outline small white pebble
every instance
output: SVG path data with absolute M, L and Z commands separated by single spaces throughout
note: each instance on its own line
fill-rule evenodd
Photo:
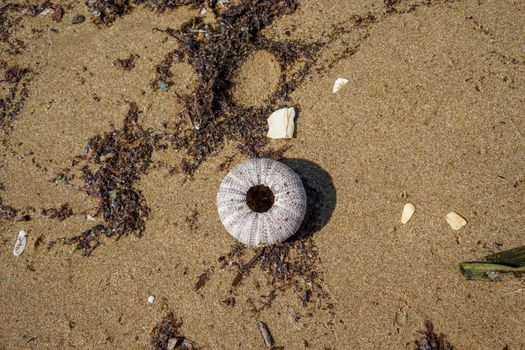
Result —
M 337 93 L 343 86 L 349 83 L 349 80 L 345 78 L 337 78 L 334 83 L 333 86 L 333 94 Z
M 207 9 L 204 7 L 202 7 L 199 12 L 200 16 L 205 16 L 207 12 Z
M 465 219 L 455 212 L 449 212 L 445 217 L 446 220 L 453 230 L 458 230 L 465 226 L 467 222 Z
M 86 220 L 89 221 L 96 221 L 96 219 L 92 216 L 88 214 L 86 216 Z
M 147 300 L 149 302 L 147 303 L 153 304 L 155 300 L 155 296 L 151 295 L 150 295 Z
M 14 247 L 13 254 L 14 256 L 18 256 L 22 254 L 24 252 L 26 245 L 26 240 L 27 232 L 24 230 L 20 230 Z
M 402 224 L 406 224 L 411 218 L 415 212 L 416 208 L 415 207 L 412 203 L 406 203 L 404 206 L 401 217 L 401 222 Z
M 294 126 L 295 110 L 292 106 L 290 109 L 285 107 L 273 112 L 267 120 L 268 121 L 269 129 L 266 137 L 273 139 L 292 138 L 294 131 Z

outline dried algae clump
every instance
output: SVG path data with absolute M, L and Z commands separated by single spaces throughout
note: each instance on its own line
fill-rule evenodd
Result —
M 145 228 L 145 221 L 149 214 L 149 209 L 142 193 L 136 188 L 135 184 L 150 165 L 153 151 L 158 141 L 153 135 L 153 131 L 144 129 L 138 122 L 139 110 L 136 104 L 132 103 L 124 120 L 123 128 L 95 136 L 88 142 L 80 159 L 88 164 L 81 168 L 82 176 L 84 183 L 83 188 L 89 195 L 98 199 L 99 205 L 95 216 L 101 215 L 104 222 L 74 237 L 61 239 L 67 244 L 78 244 L 78 248 L 82 249 L 84 255 L 90 255 L 101 243 L 102 236 L 119 238 L 131 234 L 141 236 Z

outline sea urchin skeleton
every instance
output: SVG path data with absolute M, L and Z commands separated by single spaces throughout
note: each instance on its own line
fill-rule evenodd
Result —
M 240 164 L 230 171 L 221 183 L 217 196 L 217 206 L 220 218 L 225 228 L 235 238 L 248 246 L 259 246 L 270 245 L 281 242 L 292 236 L 299 228 L 304 218 L 306 210 L 306 194 L 301 180 L 297 174 L 283 163 L 269 159 L 260 158 L 258 159 L 250 159 Z

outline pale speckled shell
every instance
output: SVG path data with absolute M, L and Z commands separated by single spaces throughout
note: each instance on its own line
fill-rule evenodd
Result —
M 259 159 L 250 159 L 240 164 L 230 171 L 221 183 L 217 196 L 217 205 L 219 216 L 226 230 L 235 238 L 246 245 L 255 246 L 270 245 L 281 242 L 292 236 L 299 228 L 304 218 L 306 210 L 306 193 L 301 180 L 296 173 L 283 163 L 269 159 L 261 158 Z M 275 197 L 273 206 L 266 212 L 258 213 L 249 208 L 246 202 L 246 193 L 250 188 L 261 184 L 270 187 Z

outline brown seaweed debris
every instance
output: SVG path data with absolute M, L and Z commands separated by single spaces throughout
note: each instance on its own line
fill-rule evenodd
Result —
M 0 70 L 3 74 L 3 78 L 1 78 L 0 83 L 5 83 L 5 89 L 1 92 L 0 99 L 0 128 L 7 132 L 10 131 L 14 119 L 18 116 L 22 109 L 28 96 L 28 85 L 30 80 L 31 72 L 28 68 L 22 68 L 16 65 L 10 66 L 4 61 L 0 61 Z
M 16 217 L 18 213 L 17 209 L 11 206 L 3 204 L 1 198 L 0 199 L 0 221 L 3 220 L 12 221 Z
M 205 286 L 205 285 L 210 278 L 213 273 L 214 273 L 214 269 L 212 268 L 210 268 L 205 271 L 199 276 L 197 281 L 193 288 L 196 291 L 200 289 Z
M 136 188 L 135 184 L 150 165 L 153 151 L 155 147 L 161 147 L 158 142 L 160 138 L 151 130 L 146 130 L 138 123 L 139 109 L 135 103 L 131 103 L 129 110 L 124 120 L 123 128 L 95 136 L 86 145 L 82 156 L 77 158 L 88 163 L 81 168 L 83 184 L 82 188 L 90 195 L 98 199 L 99 203 L 95 216 L 101 215 L 105 223 L 96 226 L 74 237 L 61 239 L 68 244 L 79 244 L 79 248 L 83 249 L 83 255 L 90 255 L 94 249 L 101 244 L 100 235 L 119 238 L 131 234 L 141 236 L 145 228 L 145 221 L 149 214 L 149 209 L 142 193 Z
M 73 215 L 73 211 L 69 205 L 69 203 L 65 203 L 59 208 L 53 208 L 43 209 L 41 212 L 42 215 L 52 219 L 56 219 L 60 221 L 62 221 Z
M 415 341 L 415 350 L 454 350 L 454 347 L 446 340 L 446 336 L 442 333 L 438 334 L 434 332 L 434 327 L 431 321 L 427 320 L 424 324 L 425 326 L 425 330 L 419 332 L 425 336 L 421 339 Z
M 182 320 L 176 319 L 173 313 L 169 312 L 153 329 L 150 334 L 150 345 L 155 350 L 191 350 L 195 348 L 192 342 L 180 334 L 180 328 L 182 324 Z
M 137 0 L 133 1 L 129 0 L 86 0 L 85 3 L 94 18 L 93 21 L 97 24 L 102 24 L 109 25 L 113 23 L 115 19 L 131 12 L 133 5 L 142 2 Z
M 240 294 L 238 290 L 242 282 L 249 274 L 252 269 L 257 268 L 264 272 L 266 279 L 265 285 L 258 282 L 256 286 L 261 292 L 259 298 L 251 300 L 251 311 L 257 314 L 261 311 L 270 307 L 279 293 L 290 289 L 294 291 L 303 307 L 313 306 L 317 309 L 327 310 L 330 314 L 334 315 L 334 306 L 330 300 L 330 296 L 323 287 L 323 277 L 317 266 L 322 264 L 312 237 L 306 237 L 300 240 L 294 240 L 259 249 L 248 262 L 244 262 L 244 254 L 237 252 L 239 248 L 237 244 L 233 246 L 231 252 L 226 256 L 221 256 L 219 260 L 223 268 L 232 268 L 238 272 L 232 282 L 232 287 L 230 291 L 230 297 Z
M 175 38 L 179 44 L 179 48 L 168 53 L 165 58 L 157 67 L 157 78 L 151 83 L 154 88 L 161 82 L 172 84 L 170 66 L 185 57 L 199 76 L 198 83 L 191 94 L 180 97 L 185 106 L 185 112 L 180 115 L 180 123 L 173 136 L 173 145 L 175 149 L 186 148 L 188 158 L 182 163 L 182 170 L 187 174 L 192 175 L 206 157 L 217 153 L 224 145 L 225 140 L 239 141 L 238 150 L 251 157 L 262 156 L 275 158 L 281 156 L 286 148 L 265 153 L 262 148 L 269 143 L 264 133 L 267 127 L 266 120 L 271 110 L 286 103 L 289 94 L 294 91 L 308 73 L 313 63 L 315 54 L 319 48 L 316 44 L 305 45 L 294 41 L 275 41 L 262 37 L 261 31 L 272 23 L 276 17 L 293 13 L 297 7 L 297 1 L 293 0 L 282 1 L 274 0 L 261 1 L 249 0 L 242 0 L 233 4 L 220 13 L 216 12 L 216 20 L 214 24 L 206 23 L 199 17 L 194 17 L 179 30 L 168 28 L 161 31 Z M 234 76 L 238 68 L 243 64 L 250 53 L 259 50 L 265 50 L 273 54 L 281 65 L 280 85 L 267 101 L 266 106 L 258 108 L 239 105 L 234 100 L 231 92 Z M 305 59 L 302 67 L 292 74 L 290 70 L 301 58 Z
M 135 6 L 142 4 L 146 4 L 150 9 L 160 11 L 167 9 L 185 5 L 189 5 L 195 7 L 199 6 L 207 2 L 203 0 L 86 0 L 85 3 L 94 18 L 94 22 L 99 25 L 104 24 L 108 26 L 112 24 L 116 19 L 132 12 Z
M 15 37 L 16 28 L 20 23 L 23 16 L 36 16 L 46 9 L 54 7 L 50 1 L 44 1 L 39 4 L 8 3 L 2 2 L 3 6 L 0 7 L 0 52 L 12 55 L 20 54 L 25 48 L 24 42 L 20 39 Z
M 140 56 L 135 54 L 130 54 L 128 58 L 124 59 L 117 59 L 113 61 L 113 65 L 118 68 L 127 71 L 131 70 L 136 67 L 135 66 L 135 60 Z

